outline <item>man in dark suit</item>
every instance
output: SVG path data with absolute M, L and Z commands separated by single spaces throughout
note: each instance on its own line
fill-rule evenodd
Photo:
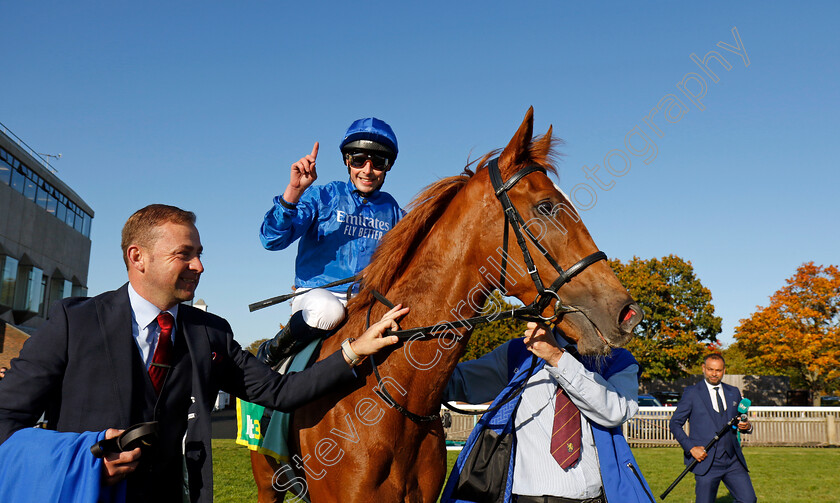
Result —
M 724 483 L 737 503 L 754 503 L 756 498 L 741 447 L 733 430 L 729 429 L 707 453 L 704 448 L 721 428 L 737 415 L 742 393 L 737 388 L 721 382 L 725 372 L 725 360 L 718 354 L 711 354 L 706 356 L 702 365 L 704 380 L 695 385 L 686 388 L 669 423 L 671 432 L 683 448 L 686 466 L 695 458 L 698 462 L 693 471 L 696 483 L 695 491 L 697 503 L 714 503 L 720 482 Z M 751 433 L 752 427 L 747 419 L 738 422 L 737 427 L 741 433 Z M 690 435 L 686 435 L 682 427 L 688 419 L 690 426 Z
M 25 343 L 19 358 L 13 361 L 8 375 L 0 384 L 0 442 L 4 442 L 16 431 L 34 424 L 45 410 L 49 428 L 64 432 L 105 431 L 108 439 L 135 423 L 158 420 L 160 437 L 155 447 L 107 455 L 102 466 L 102 484 L 112 484 L 127 478 L 128 502 L 182 502 L 186 491 L 191 502 L 212 502 L 211 413 L 219 389 L 274 409 L 290 411 L 355 377 L 351 367 L 362 358 L 398 341 L 396 336 L 381 337 L 386 328 L 397 327 L 395 320 L 406 313 L 408 309 L 394 309 L 356 340 L 349 339 L 337 352 L 302 373 L 280 376 L 239 347 L 226 320 L 181 303 L 192 299 L 203 269 L 200 258 L 202 248 L 193 213 L 165 205 L 151 205 L 131 215 L 122 231 L 122 248 L 130 282 L 118 289 L 92 298 L 66 299 L 57 304 L 44 326 Z

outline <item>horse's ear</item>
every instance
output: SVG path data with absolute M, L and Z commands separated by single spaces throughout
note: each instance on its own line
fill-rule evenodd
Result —
M 524 119 L 519 128 L 509 143 L 500 154 L 499 165 L 507 168 L 511 168 L 525 161 L 530 157 L 529 150 L 533 132 L 533 107 L 529 107 Z
M 531 144 L 530 150 L 531 154 L 531 161 L 540 164 L 544 164 L 548 162 L 550 153 L 554 142 L 552 138 L 553 126 L 550 125 L 548 131 Z

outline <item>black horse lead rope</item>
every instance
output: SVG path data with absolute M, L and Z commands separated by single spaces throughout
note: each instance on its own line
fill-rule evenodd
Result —
M 413 413 L 404 407 L 398 404 L 391 394 L 386 389 L 372 354 L 369 357 L 375 377 L 379 386 L 372 391 L 399 412 L 413 421 L 418 423 L 434 421 L 440 419 L 440 414 L 421 415 Z M 539 362 L 536 355 L 532 355 L 531 367 L 528 372 L 529 377 L 523 380 L 519 387 L 505 399 L 495 406 L 482 411 L 467 411 L 454 406 L 447 402 L 443 404 L 450 410 L 467 415 L 482 415 L 490 412 L 494 412 L 512 400 L 522 392 L 528 380 Z M 380 302 L 390 309 L 392 309 L 396 306 L 376 290 L 372 290 L 374 297 Z M 368 309 L 366 323 L 366 328 L 370 328 L 370 322 L 372 306 Z M 413 330 L 401 331 L 408 332 Z
M 386 389 L 373 356 L 370 354 L 369 358 L 378 386 L 372 391 L 399 412 L 406 417 L 417 423 L 431 422 L 440 419 L 440 414 L 421 415 L 415 414 L 404 407 L 398 404 L 391 394 Z M 374 296 L 391 310 L 395 307 L 389 300 L 374 290 Z M 371 326 L 371 319 L 372 304 L 368 309 L 366 321 L 366 330 Z

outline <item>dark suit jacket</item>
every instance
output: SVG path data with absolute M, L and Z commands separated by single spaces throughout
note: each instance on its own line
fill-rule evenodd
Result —
M 180 502 L 183 485 L 183 467 L 187 468 L 191 502 L 211 502 L 212 496 L 211 424 L 210 413 L 220 389 L 247 400 L 279 410 L 290 411 L 328 391 L 354 375 L 339 351 L 306 371 L 284 376 L 273 372 L 235 342 L 229 324 L 222 318 L 185 305 L 179 307 L 172 368 L 157 399 L 132 335 L 131 314 L 127 288 L 125 284 L 121 289 L 90 298 L 65 299 L 55 306 L 47 323 L 25 343 L 19 358 L 13 360 L 10 373 L 0 383 L 0 443 L 19 429 L 34 425 L 44 410 L 50 428 L 60 431 L 99 431 L 109 428 L 125 428 L 140 422 L 158 420 L 161 427 L 159 448 L 141 457 L 141 466 L 129 479 L 129 501 Z
M 726 409 L 722 418 L 713 408 L 710 395 L 704 380 L 686 388 L 669 423 L 670 431 L 684 450 L 685 462 L 687 466 L 694 458 L 688 453 L 694 446 L 704 446 L 710 442 L 718 431 L 731 419 L 739 414 L 737 409 L 742 397 L 738 388 L 721 382 L 722 392 L 722 398 L 726 404 Z M 730 431 L 725 435 L 707 452 L 708 456 L 691 471 L 698 475 L 703 475 L 708 472 L 718 451 L 723 448 L 725 442 L 732 447 L 734 453 L 746 469 L 746 463 L 740 445 L 734 432 Z M 686 419 L 689 423 L 690 434 L 686 435 L 683 429 Z

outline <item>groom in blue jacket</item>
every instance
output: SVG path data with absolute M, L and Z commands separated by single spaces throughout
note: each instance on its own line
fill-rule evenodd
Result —
M 558 330 L 551 331 L 529 322 L 524 338 L 511 340 L 480 359 L 464 362 L 458 365 L 444 392 L 444 401 L 457 400 L 472 403 L 482 403 L 495 399 L 488 412 L 481 417 L 458 458 L 441 497 L 441 502 L 492 501 L 530 503 L 651 503 L 655 501 L 621 432 L 621 426 L 638 412 L 637 400 L 639 365 L 630 352 L 624 349 L 612 349 L 609 356 L 580 356 Z M 500 475 L 494 473 L 484 480 L 502 480 L 502 487 L 489 492 L 463 489 L 473 451 L 486 444 L 483 437 L 492 430 L 494 435 L 512 435 L 513 441 L 509 456 Z M 524 382 L 521 393 L 515 394 Z

